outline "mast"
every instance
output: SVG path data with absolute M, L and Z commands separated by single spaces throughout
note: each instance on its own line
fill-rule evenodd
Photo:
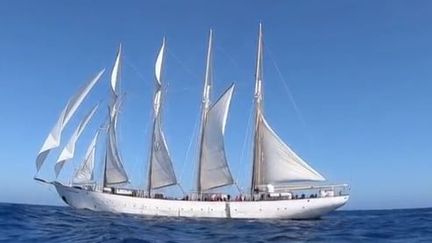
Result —
M 150 198 L 151 197 L 152 181 L 153 156 L 153 152 L 155 149 L 155 142 L 156 123 L 159 122 L 161 102 L 162 102 L 162 81 L 163 64 L 165 45 L 165 36 L 162 41 L 162 45 L 157 58 L 155 68 L 155 74 L 156 80 L 155 87 L 155 91 L 153 99 L 153 120 L 152 129 L 151 144 L 149 156 L 148 169 L 148 173 L 147 190 Z
M 119 154 L 117 142 L 117 136 L 116 132 L 118 119 L 118 112 L 120 108 L 121 104 L 121 98 L 119 90 L 120 89 L 119 84 L 122 46 L 120 44 L 116 58 L 112 69 L 111 78 L 111 103 L 109 106 L 109 118 L 107 133 L 107 146 L 105 155 L 103 183 L 104 187 L 109 184 L 119 184 L 124 183 L 128 181 L 128 177 L 124 168 Z
M 251 186 L 251 195 L 253 195 L 260 177 L 260 172 L 259 168 L 262 161 L 262 156 L 261 145 L 260 140 L 259 125 L 262 119 L 262 112 L 263 114 L 262 105 L 263 96 L 262 91 L 262 83 L 263 73 L 262 75 L 263 67 L 263 52 L 262 29 L 262 25 L 263 24 L 259 23 L 259 31 L 257 53 L 256 69 L 255 78 L 255 93 L 254 97 L 255 109 L 255 119 L 254 134 L 253 157 L 252 179 Z
M 104 159 L 103 182 L 103 187 L 106 187 L 107 175 L 108 152 L 109 147 L 110 147 L 109 135 L 111 128 L 112 130 L 113 122 L 114 117 L 115 119 L 116 107 L 116 103 L 119 96 L 116 90 L 118 87 L 117 82 L 120 75 L 119 76 L 120 68 L 120 63 L 122 47 L 121 44 L 120 44 L 112 70 L 111 75 L 110 88 L 111 86 L 111 102 L 108 107 L 108 124 L 106 142 L 106 151 Z
M 151 141 L 150 151 L 149 155 L 148 170 L 147 186 L 148 196 L 151 197 L 151 190 L 152 186 L 151 182 L 152 174 L 152 160 L 153 154 L 154 140 L 156 121 L 156 113 L 153 118 L 152 130 Z
M 209 35 L 208 48 L 206 62 L 206 67 L 204 85 L 202 98 L 201 113 L 201 118 L 200 122 L 201 124 L 199 140 L 199 155 L 198 160 L 197 183 L 197 191 L 200 196 L 201 194 L 201 167 L 202 151 L 202 147 L 204 139 L 204 132 L 207 115 L 210 103 L 210 96 L 212 85 L 212 46 L 213 32 L 210 28 Z

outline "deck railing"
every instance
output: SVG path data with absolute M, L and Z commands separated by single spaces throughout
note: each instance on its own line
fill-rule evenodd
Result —
M 240 195 L 228 196 L 228 194 L 220 193 L 205 193 L 198 197 L 196 193 L 192 193 L 182 198 L 183 199 L 177 198 L 179 200 L 186 200 L 217 201 L 249 201 L 272 200 L 291 200 L 311 198 L 318 198 L 342 196 L 350 195 L 349 194 L 350 187 L 346 184 L 332 184 L 328 185 L 284 185 L 272 186 L 271 190 L 263 190 L 251 195 L 245 195 L 247 194 Z M 148 193 L 144 190 L 130 189 L 121 189 L 103 188 L 102 185 L 93 185 L 85 188 L 86 190 L 90 190 L 107 193 L 144 198 L 148 197 Z M 168 199 L 162 195 L 159 199 Z M 175 198 L 168 198 L 171 199 Z

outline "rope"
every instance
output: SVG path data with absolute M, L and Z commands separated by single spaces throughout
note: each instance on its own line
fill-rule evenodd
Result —
M 186 160 L 188 159 L 189 155 L 192 145 L 193 142 L 198 128 L 198 122 L 200 115 L 198 112 L 197 118 L 196 116 L 193 132 L 190 137 L 189 142 L 189 143 L 183 163 L 179 179 L 179 181 L 181 181 L 181 177 L 182 179 L 184 173 Z M 197 163 L 193 163 L 193 172 L 195 169 L 195 164 Z
M 279 77 L 279 81 L 281 81 L 293 107 L 295 111 L 298 118 L 304 127 L 305 128 L 307 128 L 307 126 L 304 118 L 300 110 L 288 85 L 285 78 L 283 77 L 282 73 L 279 68 L 272 55 L 270 48 L 267 47 L 269 55 L 273 65 L 275 68 Z
M 175 53 L 167 48 L 167 52 L 166 53 L 172 56 L 183 69 L 196 79 L 199 80 L 201 79 L 200 75 L 199 75 L 190 68 L 183 63 L 175 54 Z
M 236 180 L 234 183 L 234 184 L 236 188 L 240 194 L 243 194 L 243 191 L 239 186 Z
M 253 105 L 251 106 L 250 107 L 248 122 L 246 128 L 245 136 L 243 142 L 241 153 L 239 161 L 240 161 L 240 167 L 242 167 L 245 163 L 244 159 L 245 155 L 247 140 L 248 142 L 250 135 L 251 137 L 251 131 L 250 127 L 251 125 Z
M 179 187 L 183 194 L 183 196 L 186 196 L 186 194 L 183 188 L 180 183 L 177 183 L 178 187 Z
M 127 57 L 123 52 L 123 57 L 125 65 L 126 64 L 137 74 L 138 78 L 140 78 L 143 82 L 144 80 L 144 84 L 149 84 L 148 79 L 145 78 L 145 77 L 133 63 L 133 62 L 128 59 Z

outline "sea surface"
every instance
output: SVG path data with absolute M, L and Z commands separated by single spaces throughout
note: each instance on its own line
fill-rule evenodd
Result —
M 317 220 L 237 220 L 215 219 L 200 219 L 149 217 L 119 214 L 94 212 L 86 210 L 78 210 L 67 207 L 27 205 L 0 203 L 0 242 L 7 242 L 266 242 L 270 241 L 283 242 L 409 242 L 432 242 L 432 209 L 375 210 L 363 211 L 337 211 Z

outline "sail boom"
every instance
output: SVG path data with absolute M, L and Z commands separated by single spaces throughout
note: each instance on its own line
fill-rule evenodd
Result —
M 209 187 L 202 191 L 208 191 L 219 188 L 233 185 L 234 183 L 234 181 L 231 181 L 231 182 L 218 185 L 216 185 Z
M 175 183 L 171 183 L 159 186 L 153 187 L 150 189 L 154 190 L 161 189 L 166 187 L 173 186 L 178 184 L 176 181 Z
M 130 182 L 127 180 L 121 180 L 121 181 L 105 182 L 105 186 L 104 184 L 105 187 L 119 185 L 125 184 Z

